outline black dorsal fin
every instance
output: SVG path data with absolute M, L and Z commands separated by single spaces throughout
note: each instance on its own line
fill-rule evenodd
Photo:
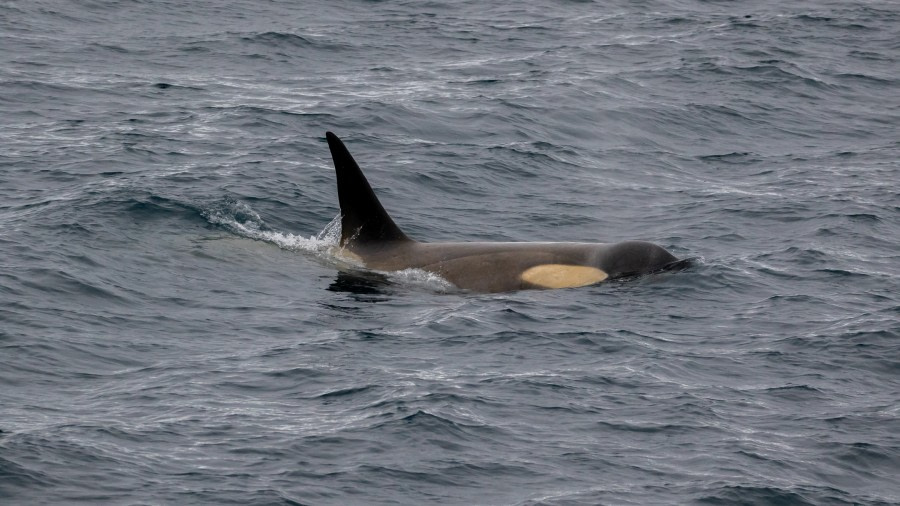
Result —
M 384 209 L 359 167 L 341 140 L 334 133 L 326 132 L 326 136 L 336 170 L 338 194 L 342 218 L 341 222 L 342 228 L 340 245 L 344 247 L 351 243 L 362 243 L 380 241 L 406 241 L 410 240 L 396 225 Z

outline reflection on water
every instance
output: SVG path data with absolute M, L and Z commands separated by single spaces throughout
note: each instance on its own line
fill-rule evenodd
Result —
M 340 270 L 333 283 L 329 285 L 328 290 L 336 292 L 346 292 L 358 295 L 388 294 L 388 288 L 395 285 L 385 275 L 375 272 L 359 270 L 352 270 L 348 271 Z M 371 301 L 378 301 L 374 299 Z

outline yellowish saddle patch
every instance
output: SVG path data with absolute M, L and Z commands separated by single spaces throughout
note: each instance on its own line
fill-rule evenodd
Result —
M 545 288 L 564 288 L 585 286 L 600 282 L 608 278 L 608 274 L 604 271 L 593 267 L 558 264 L 544 264 L 532 267 L 524 271 L 519 277 L 524 281 Z

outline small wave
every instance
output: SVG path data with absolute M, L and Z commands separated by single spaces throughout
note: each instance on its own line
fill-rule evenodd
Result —
M 181 90 L 185 90 L 200 91 L 204 89 L 204 88 L 192 86 L 180 85 L 164 82 L 157 82 L 151 85 L 157 89 L 166 90 L 164 89 Z
M 711 491 L 709 495 L 699 498 L 698 502 L 702 504 L 785 504 L 808 505 L 814 504 L 804 500 L 802 496 L 789 490 L 771 486 L 740 486 L 724 486 Z
M 345 44 L 332 42 L 318 38 L 309 38 L 293 33 L 269 31 L 261 33 L 245 33 L 233 34 L 240 36 L 240 41 L 247 44 L 263 46 L 267 48 L 293 49 L 300 48 L 326 50 L 341 50 L 346 48 Z
M 330 390 L 316 396 L 318 399 L 325 399 L 352 396 L 362 393 L 371 391 L 376 388 L 374 385 L 364 385 L 362 386 L 350 387 Z
M 0 480 L 5 484 L 5 488 L 9 490 L 25 491 L 26 490 L 33 492 L 36 487 L 44 486 L 54 481 L 43 472 L 28 468 L 13 461 L 0 457 Z
M 129 50 L 120 46 L 111 44 L 94 43 L 90 45 L 93 47 L 98 48 L 118 53 L 128 53 Z
M 90 274 L 79 270 L 77 274 L 68 272 L 64 270 L 55 268 L 33 268 L 25 271 L 26 276 L 19 277 L 13 276 L 12 279 L 19 282 L 23 286 L 36 290 L 45 295 L 67 295 L 76 300 L 95 299 L 103 299 L 111 301 L 125 301 L 124 297 L 116 291 L 114 287 L 107 286 L 101 281 L 91 278 Z
M 174 199 L 148 192 L 146 195 L 130 196 L 121 201 L 115 200 L 109 202 L 103 201 L 99 205 L 113 204 L 117 206 L 121 205 L 132 218 L 142 221 L 161 219 L 168 219 L 173 216 L 180 216 L 186 219 L 194 220 L 199 219 L 197 215 L 199 210 L 193 205 Z
M 264 33 L 249 35 L 242 37 L 242 40 L 249 42 L 259 42 L 267 44 L 283 44 L 297 46 L 308 46 L 312 44 L 310 40 L 299 35 L 290 33 L 274 32 L 270 31 Z

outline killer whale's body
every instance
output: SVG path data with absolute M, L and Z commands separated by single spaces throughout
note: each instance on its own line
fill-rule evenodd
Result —
M 436 274 L 462 289 L 478 292 L 500 292 L 527 289 L 542 289 L 586 286 L 606 280 L 661 271 L 679 262 L 677 258 L 663 248 L 649 242 L 631 241 L 610 244 L 596 243 L 520 243 L 512 242 L 490 243 L 422 243 L 409 238 L 397 226 L 381 205 L 359 167 L 341 140 L 330 131 L 326 136 L 335 166 L 342 225 L 340 246 L 344 254 L 362 263 L 366 268 L 381 271 L 397 271 L 407 269 L 419 269 Z

